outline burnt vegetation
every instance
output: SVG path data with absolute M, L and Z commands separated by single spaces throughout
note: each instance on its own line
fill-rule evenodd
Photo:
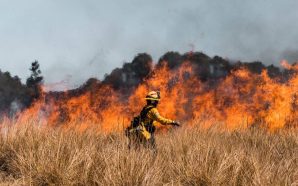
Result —
M 272 65 L 267 66 L 260 62 L 233 62 L 218 56 L 210 57 L 203 53 L 199 52 L 190 52 L 183 54 L 176 52 L 168 52 L 160 57 L 160 58 L 154 68 L 152 57 L 148 54 L 144 53 L 137 54 L 131 62 L 125 62 L 121 68 L 115 68 L 110 74 L 106 74 L 102 81 L 95 78 L 88 79 L 83 85 L 76 89 L 60 92 L 54 91 L 45 93 L 46 99 L 63 99 L 78 96 L 88 91 L 94 93 L 103 86 L 107 85 L 111 87 L 125 96 L 129 96 L 132 91 L 154 73 L 154 71 L 165 66 L 171 70 L 177 69 L 178 68 L 185 63 L 189 63 L 194 67 L 196 75 L 202 82 L 209 82 L 210 86 L 216 86 L 217 82 L 228 75 L 234 70 L 245 68 L 252 72 L 252 73 L 259 74 L 266 69 L 269 76 L 272 77 L 277 78 L 281 81 L 286 81 L 291 74 L 291 70 L 284 70 Z M 38 61 L 33 61 L 30 68 L 31 76 L 26 80 L 26 84 L 22 84 L 20 79 L 17 75 L 13 77 L 9 72 L 2 72 L 0 69 L 0 112 L 2 116 L 5 115 L 11 116 L 23 109 L 27 108 L 36 100 L 40 97 L 42 92 L 41 87 L 43 82 L 43 78 Z

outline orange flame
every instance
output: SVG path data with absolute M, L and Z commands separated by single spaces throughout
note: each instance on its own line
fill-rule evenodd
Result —
M 194 68 L 190 62 L 186 62 L 178 68 L 173 70 L 168 69 L 165 61 L 163 66 L 155 69 L 149 77 L 132 92 L 129 96 L 123 95 L 119 92 L 106 85 L 102 85 L 78 96 L 71 96 L 66 93 L 63 98 L 58 98 L 45 99 L 45 95 L 30 108 L 19 114 L 19 120 L 24 122 L 32 117 L 44 124 L 56 126 L 62 125 L 67 126 L 77 124 L 85 128 L 91 125 L 99 125 L 104 131 L 121 130 L 128 125 L 131 118 L 139 113 L 145 103 L 144 97 L 149 90 L 160 90 L 162 98 L 158 108 L 161 114 L 169 118 L 181 121 L 185 123 L 199 124 L 209 126 L 215 123 L 221 124 L 230 129 L 243 128 L 258 125 L 274 130 L 288 126 L 298 126 L 298 97 L 297 93 L 298 87 L 298 65 L 290 65 L 284 62 L 281 63 L 287 68 L 295 71 L 286 83 L 281 83 L 278 79 L 270 78 L 265 70 L 260 74 L 254 74 L 244 68 L 233 71 L 226 77 L 210 85 L 210 82 L 204 82 L 196 78 Z

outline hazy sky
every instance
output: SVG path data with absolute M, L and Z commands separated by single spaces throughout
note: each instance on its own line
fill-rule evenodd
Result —
M 46 83 L 53 83 L 65 80 L 65 86 L 75 86 L 80 84 L 89 77 L 95 77 L 102 78 L 105 73 L 109 73 L 113 68 L 121 66 L 124 61 L 131 61 L 137 53 L 146 52 L 152 55 L 155 61 L 167 51 L 178 51 L 183 53 L 192 49 L 202 51 L 211 56 L 216 55 L 232 59 L 239 59 L 245 61 L 261 60 L 269 64 L 278 64 L 281 59 L 286 58 L 292 61 L 298 59 L 298 0 L 292 0 L 159 0 L 106 0 L 0 0 L 0 70 L 7 71 L 24 79 L 29 75 L 28 69 L 32 61 L 36 59 L 40 61 L 42 71 L 46 79 Z

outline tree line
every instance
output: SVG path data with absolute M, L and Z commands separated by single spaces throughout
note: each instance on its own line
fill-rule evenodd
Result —
M 105 75 L 103 79 L 99 80 L 95 78 L 91 78 L 78 88 L 66 92 L 56 92 L 54 91 L 45 93 L 45 98 L 64 99 L 71 97 L 79 96 L 87 91 L 95 92 L 103 85 L 108 85 L 117 91 L 121 92 L 125 96 L 129 96 L 131 92 L 149 76 L 156 70 L 165 66 L 171 70 L 176 69 L 185 63 L 190 63 L 194 68 L 197 78 L 203 81 L 207 81 L 215 85 L 218 80 L 225 77 L 238 68 L 245 68 L 253 73 L 260 74 L 263 70 L 267 70 L 268 75 L 271 77 L 279 77 L 280 81 L 285 81 L 293 72 L 287 70 L 283 70 L 273 65 L 266 66 L 261 62 L 257 61 L 253 62 L 232 62 L 218 56 L 210 57 L 201 52 L 189 52 L 182 54 L 170 51 L 161 56 L 155 65 L 153 63 L 152 57 L 146 53 L 137 54 L 131 62 L 125 62 L 120 68 L 116 68 L 110 73 Z M 40 67 L 39 61 L 34 61 L 29 69 L 31 73 L 30 77 L 28 77 L 25 84 L 23 84 L 18 76 L 12 77 L 9 72 L 2 72 L 0 69 L 0 116 L 4 114 L 11 116 L 23 109 L 27 108 L 36 100 L 41 96 L 42 92 L 41 86 L 44 81 Z

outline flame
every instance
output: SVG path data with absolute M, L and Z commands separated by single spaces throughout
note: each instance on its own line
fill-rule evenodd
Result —
M 280 63 L 282 67 L 289 70 L 298 71 L 298 65 L 296 64 L 297 65 L 292 65 L 287 62 L 286 60 L 282 60 Z
M 265 69 L 261 74 L 254 74 L 245 68 L 241 68 L 233 71 L 224 78 L 219 79 L 215 82 L 201 81 L 196 75 L 192 62 L 185 62 L 178 68 L 170 70 L 167 66 L 166 60 L 161 67 L 155 67 L 151 74 L 137 87 L 128 96 L 116 90 L 107 85 L 102 85 L 77 96 L 69 95 L 65 92 L 63 98 L 46 98 L 45 94 L 28 109 L 19 114 L 18 121 L 23 122 L 33 118 L 46 125 L 70 127 L 68 126 L 77 125 L 84 129 L 91 125 L 98 126 L 104 131 L 121 130 L 128 125 L 132 117 L 138 114 L 145 103 L 144 98 L 148 91 L 153 90 L 160 90 L 162 98 L 158 107 L 158 109 L 163 116 L 193 125 L 200 124 L 206 126 L 210 126 L 216 123 L 221 124 L 229 129 L 244 128 L 258 125 L 273 130 L 286 127 L 298 125 L 298 97 L 297 93 L 298 87 L 298 65 L 290 65 L 284 61 L 282 62 L 283 66 L 294 71 L 291 75 L 287 82 L 282 82 L 277 78 L 271 78 Z

